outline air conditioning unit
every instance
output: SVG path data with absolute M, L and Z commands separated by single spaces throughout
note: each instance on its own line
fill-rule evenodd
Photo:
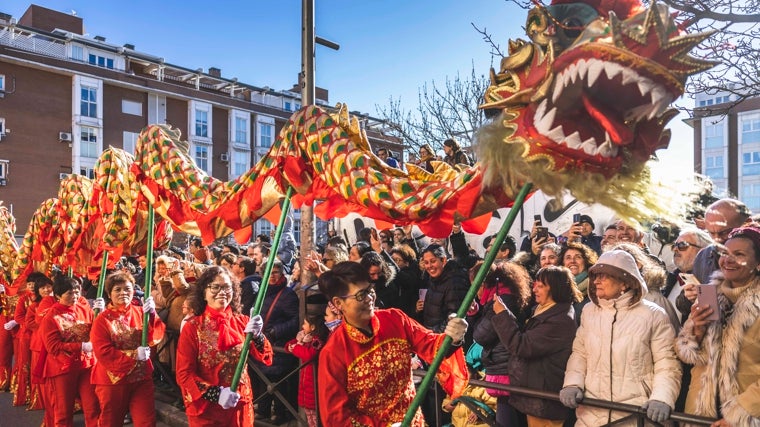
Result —
M 70 174 L 68 173 L 59 173 L 59 179 L 62 180 L 67 178 Z
M 71 142 L 72 140 L 72 134 L 67 132 L 59 132 L 59 140 L 62 142 Z
M 220 160 L 223 162 L 229 162 L 230 158 L 229 153 L 225 152 L 220 154 Z
M 7 184 L 7 179 L 5 178 L 0 178 L 0 186 L 6 186 Z

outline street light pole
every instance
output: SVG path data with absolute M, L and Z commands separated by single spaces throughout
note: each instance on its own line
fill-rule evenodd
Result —
M 314 15 L 314 0 L 302 0 L 302 67 L 300 76 L 302 107 L 315 104 L 315 38 Z M 312 273 L 304 268 L 306 264 L 306 256 L 312 253 L 315 235 L 313 206 L 304 204 L 300 209 L 301 214 L 300 221 L 300 250 L 301 282 L 307 284 L 312 283 L 315 279 Z

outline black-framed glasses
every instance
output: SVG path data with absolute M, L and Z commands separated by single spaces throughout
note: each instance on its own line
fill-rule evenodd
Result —
M 233 292 L 233 287 L 231 286 L 222 286 L 212 285 L 207 287 L 207 288 L 212 294 L 216 295 L 220 293 L 220 292 L 224 292 L 226 294 L 232 294 Z
M 376 294 L 375 290 L 373 286 L 368 287 L 356 292 L 355 294 L 351 294 L 338 297 L 344 299 L 354 298 L 357 302 L 361 303 L 365 301 L 369 297 L 376 298 Z
M 672 251 L 680 250 L 678 251 L 683 251 L 691 247 L 699 248 L 703 248 L 702 246 L 698 246 L 694 244 L 685 241 L 681 241 L 679 242 L 674 243 L 670 246 Z

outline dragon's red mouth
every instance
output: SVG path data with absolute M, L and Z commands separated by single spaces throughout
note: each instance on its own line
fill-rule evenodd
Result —
M 583 157 L 595 157 L 599 160 L 616 158 L 619 154 L 619 147 L 635 143 L 637 126 L 646 126 L 657 119 L 668 107 L 674 98 L 664 86 L 618 63 L 594 58 L 584 58 L 576 61 L 557 73 L 551 97 L 543 100 L 536 109 L 533 119 L 534 129 L 548 140 L 560 146 L 560 150 L 567 153 L 568 149 L 574 150 Z

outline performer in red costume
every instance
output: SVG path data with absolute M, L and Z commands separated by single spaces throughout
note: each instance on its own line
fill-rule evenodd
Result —
M 59 276 L 54 280 L 53 293 L 58 302 L 52 306 L 40 325 L 40 330 L 47 353 L 44 369 L 45 386 L 51 398 L 49 404 L 46 399 L 46 411 L 52 411 L 55 426 L 73 426 L 74 398 L 80 397 L 86 427 L 94 427 L 98 425 L 100 410 L 94 387 L 90 382 L 91 369 L 95 362 L 92 343 L 89 341 L 93 318 L 93 312 L 85 300 L 82 304 L 80 283 L 72 277 Z
M 241 351 L 245 333 L 252 333 L 253 341 L 250 352 L 253 358 L 271 366 L 273 354 L 271 345 L 262 333 L 263 323 L 261 316 L 249 317 L 240 313 L 240 289 L 237 281 L 223 267 L 215 266 L 209 268 L 197 279 L 188 301 L 192 301 L 192 309 L 196 316 L 187 321 L 181 332 L 178 344 L 176 377 L 181 389 L 190 426 L 252 426 L 254 421 L 251 384 L 247 371 L 243 370 L 238 390 L 229 389 Z
M 12 387 L 14 394 L 12 405 L 16 406 L 24 406 L 28 404 L 30 400 L 31 390 L 31 380 L 30 376 L 31 370 L 31 353 L 30 349 L 31 333 L 26 327 L 25 323 L 27 310 L 32 304 L 35 297 L 33 290 L 35 281 L 44 276 L 42 273 L 34 272 L 27 277 L 25 290 L 19 296 L 14 314 L 13 323 L 18 326 L 15 338 L 16 341 L 14 349 L 15 364 L 13 370 Z
M 4 284 L 0 284 L 0 326 L 0 360 L 0 391 L 13 391 L 11 384 L 11 378 L 14 373 L 13 366 L 13 357 L 16 352 L 17 342 L 16 337 L 18 329 L 17 323 L 13 320 L 15 312 L 16 305 L 21 293 L 14 295 L 8 295 Z
M 92 372 L 91 380 L 101 406 L 100 427 L 121 427 L 128 411 L 131 415 L 135 427 L 146 427 L 155 426 L 156 422 L 154 395 L 154 386 L 152 378 L 153 367 L 150 357 L 150 345 L 156 345 L 164 335 L 165 325 L 156 314 L 154 301 L 149 296 L 144 302 L 142 307 L 131 304 L 134 293 L 134 279 L 129 273 L 117 272 L 108 276 L 105 283 L 105 291 L 111 302 L 106 309 L 100 313 L 93 323 L 91 335 L 93 350 L 97 360 Z M 144 313 L 150 313 L 148 331 L 148 346 L 141 346 Z M 97 298 L 94 306 L 99 308 L 105 303 Z
M 55 301 L 51 296 L 53 281 L 46 276 L 42 276 L 34 280 L 34 298 L 32 303 L 27 310 L 25 321 L 25 326 L 31 335 L 30 340 L 31 362 L 30 366 L 31 378 L 31 388 L 29 410 L 38 410 L 44 408 L 44 400 L 42 388 L 44 381 L 41 375 L 38 375 L 36 368 L 40 362 L 41 356 L 44 346 L 42 339 L 39 333 L 39 324 Z
M 343 315 L 343 322 L 330 337 L 319 356 L 319 407 L 322 424 L 328 426 L 385 426 L 402 421 L 416 393 L 412 379 L 410 353 L 414 353 L 430 363 L 443 340 L 445 334 L 455 341 L 441 370 L 446 376 L 443 385 L 448 393 L 459 394 L 467 381 L 466 365 L 460 347 L 467 328 L 467 321 L 454 317 L 450 319 L 443 334 L 433 333 L 397 309 L 374 310 L 375 290 L 370 286 L 368 272 L 357 263 L 348 261 L 337 264 L 333 269 L 322 274 L 319 279 L 319 288 Z M 415 427 L 426 425 L 419 409 L 410 424 Z

